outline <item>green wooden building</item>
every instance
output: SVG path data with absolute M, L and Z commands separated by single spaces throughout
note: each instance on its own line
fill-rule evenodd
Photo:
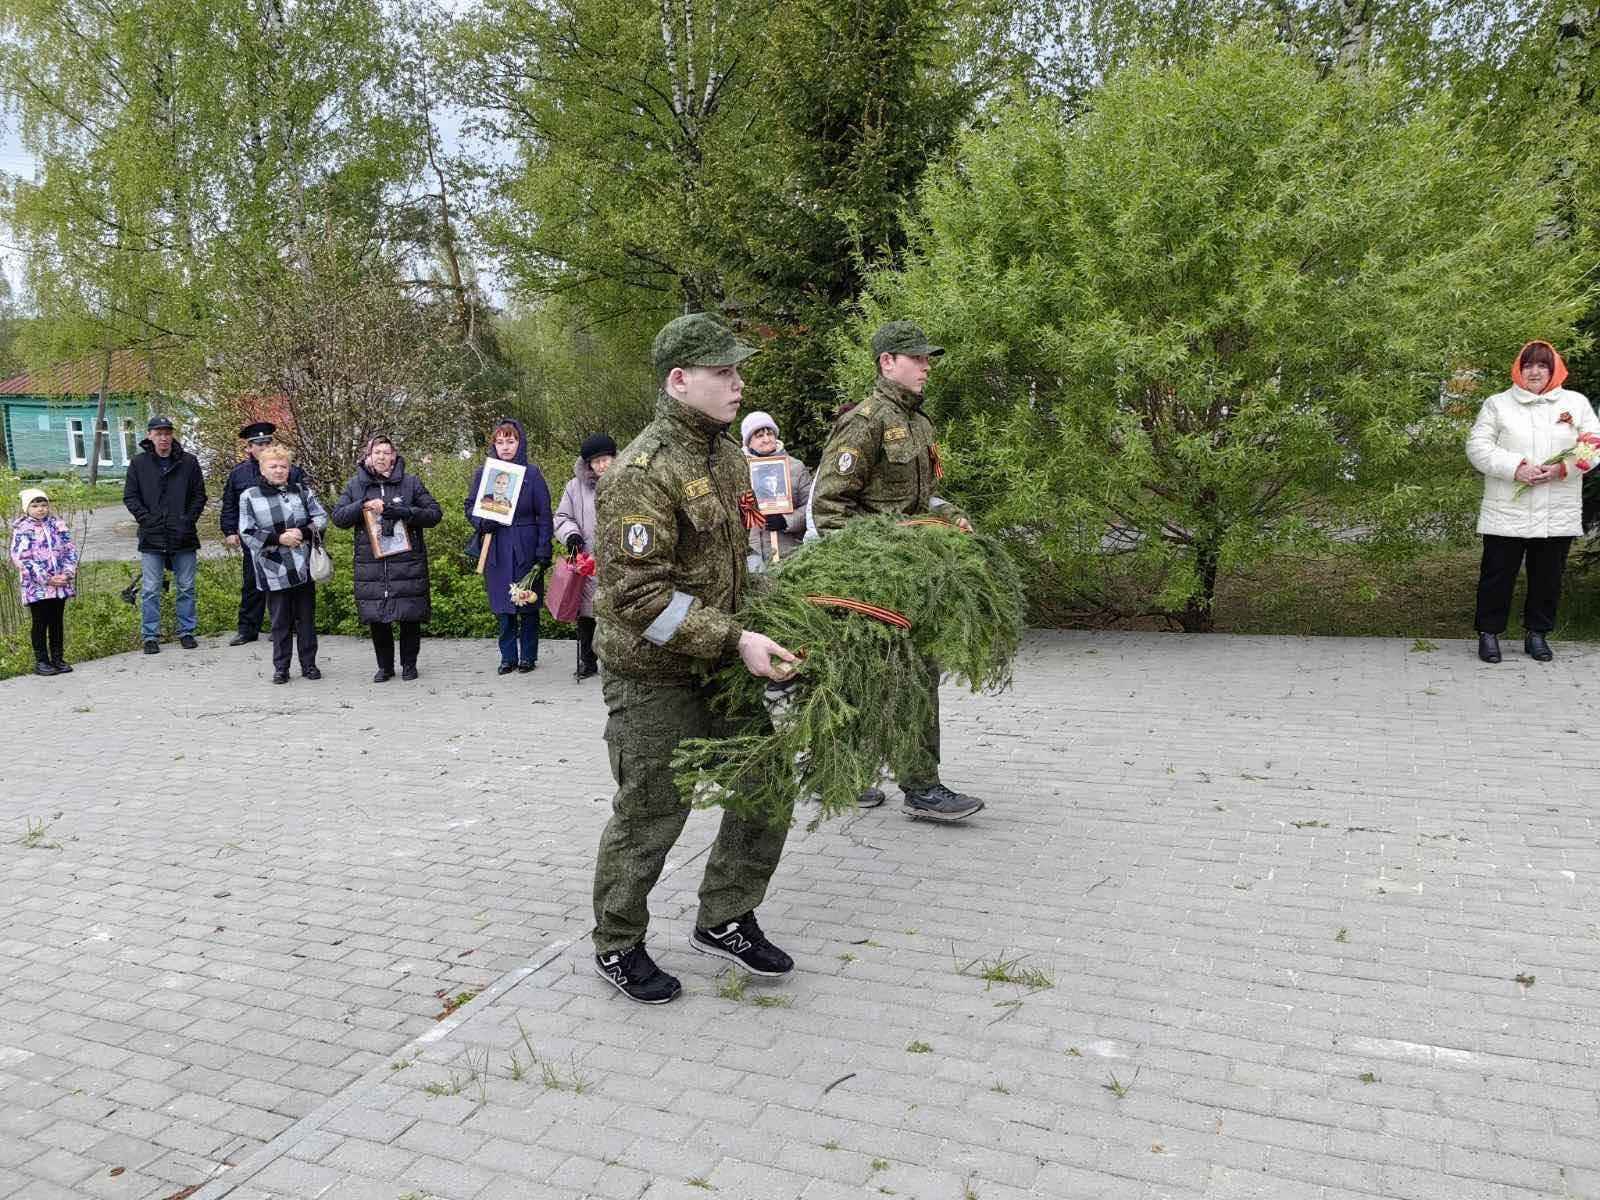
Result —
M 89 457 L 94 451 L 95 420 L 104 360 L 98 356 L 0 380 L 0 417 L 5 455 L 12 470 L 24 476 L 88 475 Z M 121 477 L 144 437 L 152 390 L 147 360 L 124 350 L 113 353 L 98 471 L 100 477 Z

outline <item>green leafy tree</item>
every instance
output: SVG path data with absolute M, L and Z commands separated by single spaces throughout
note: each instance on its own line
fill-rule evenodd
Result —
M 1210 629 L 1218 577 L 1288 548 L 1324 548 L 1339 531 L 1364 530 L 1371 545 L 1400 555 L 1462 527 L 1478 491 L 1460 445 L 1476 400 L 1533 330 L 1562 341 L 1590 302 L 1594 247 L 1581 231 L 1561 240 L 1540 236 L 1558 201 L 1545 153 L 1507 156 L 1385 74 L 1323 74 L 1270 44 L 1247 39 L 1185 66 L 1128 68 L 1097 92 L 1092 110 L 1069 122 L 1055 103 L 1018 103 L 963 141 L 957 159 L 933 172 L 923 190 L 908 268 L 873 278 L 862 327 L 891 312 L 917 314 L 950 352 L 934 378 L 931 405 L 946 423 L 954 483 L 980 517 L 1007 529 L 1021 554 L 1062 571 L 1079 591 L 1106 599 L 1113 574 L 1132 571 L 1145 585 L 1140 604 L 1193 630 Z M 855 389 L 870 367 L 848 339 L 839 339 L 840 386 Z

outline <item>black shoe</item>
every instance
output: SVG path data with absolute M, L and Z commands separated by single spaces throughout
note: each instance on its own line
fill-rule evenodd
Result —
M 274 671 L 271 682 L 274 684 L 287 684 L 289 681 L 289 674 L 287 670 Z
M 252 643 L 258 640 L 259 634 L 247 634 L 240 632 L 227 644 L 231 647 L 235 647 Z
M 419 676 L 419 672 L 415 665 L 403 666 L 401 673 L 401 677 L 403 681 L 415 681 Z
M 59 673 L 57 669 L 51 663 L 43 661 L 38 661 L 34 669 L 34 674 L 42 676 L 53 676 Z
M 60 674 L 72 672 L 73 668 L 61 658 L 57 658 L 52 661 L 50 665 L 54 667 L 56 673 Z
M 580 662 L 575 674 L 578 679 L 585 679 L 597 675 L 599 671 L 598 662 L 592 659 Z
M 1526 635 L 1524 647 L 1526 654 L 1537 661 L 1546 662 L 1553 660 L 1553 653 L 1543 632 L 1531 632 Z
M 857 807 L 863 809 L 875 808 L 884 804 L 887 798 L 886 794 L 882 789 L 875 787 L 868 787 L 858 795 L 856 803 Z
M 373 683 L 382 683 L 388 681 L 393 677 L 394 673 L 392 669 L 383 668 L 379 668 L 373 676 Z
M 321 680 L 322 674 L 318 668 L 314 665 L 302 667 L 302 677 L 309 680 Z
M 536 669 L 536 662 L 525 661 L 518 663 L 516 669 L 518 673 L 529 673 Z
M 150 655 L 158 654 L 160 651 L 159 643 L 155 640 L 147 640 L 143 642 L 143 653 Z
M 593 959 L 596 973 L 630 999 L 643 1004 L 664 1004 L 676 997 L 682 989 L 676 978 L 660 970 L 649 956 L 642 941 L 629 950 L 596 955 Z
M 517 669 L 516 663 L 506 663 L 502 662 L 497 669 L 497 674 L 502 676 L 511 673 Z
M 690 939 L 692 947 L 700 952 L 725 959 L 738 965 L 753 975 L 769 978 L 785 976 L 793 970 L 794 964 L 792 958 L 768 941 L 761 930 L 752 911 L 716 930 L 696 926 Z
M 904 801 L 901 810 L 911 817 L 949 822 L 964 820 L 984 808 L 984 801 L 952 791 L 939 782 L 924 788 L 904 789 Z
M 181 647 L 187 650 L 198 649 L 198 643 L 195 637 L 189 634 L 180 635 L 179 642 Z
M 1484 663 L 1501 663 L 1502 657 L 1497 634 L 1480 632 L 1478 640 L 1478 656 Z

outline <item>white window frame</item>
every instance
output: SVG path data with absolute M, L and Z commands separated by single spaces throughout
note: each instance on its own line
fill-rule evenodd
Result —
M 101 440 L 99 466 L 115 466 L 114 453 L 114 448 L 111 441 L 109 424 L 110 418 L 101 418 L 98 423 Z
M 67 421 L 67 446 L 70 463 L 75 466 L 88 465 L 88 452 L 85 438 L 84 417 L 69 417 Z
M 130 464 L 132 458 L 137 452 L 137 434 L 134 419 L 125 416 L 120 422 L 119 438 L 122 450 L 122 461 L 124 465 Z

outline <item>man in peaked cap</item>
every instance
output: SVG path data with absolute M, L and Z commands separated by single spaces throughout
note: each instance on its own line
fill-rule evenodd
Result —
M 251 553 L 242 544 L 239 534 L 239 498 L 245 491 L 263 482 L 257 460 L 261 450 L 272 443 L 277 427 L 269 421 L 258 421 L 242 426 L 238 435 L 245 444 L 246 457 L 232 469 L 225 483 L 221 504 L 220 527 L 228 545 L 242 550 L 244 556 L 236 635 L 228 645 L 237 646 L 252 643 L 258 639 L 266 608 L 266 596 L 258 588 Z M 290 466 L 289 484 L 302 482 L 305 474 L 299 466 Z
M 645 948 L 649 895 L 691 810 L 675 786 L 670 759 L 683 739 L 724 736 L 727 720 L 712 713 L 712 673 L 737 657 L 755 677 L 784 679 L 796 656 L 761 633 L 741 628 L 735 615 L 746 580 L 747 532 L 739 500 L 750 486 L 744 455 L 726 431 L 738 412 L 743 386 L 737 365 L 756 351 L 707 314 L 693 314 L 670 321 L 655 338 L 652 355 L 660 390 L 654 419 L 619 455 L 597 486 L 597 648 L 608 715 L 605 735 L 616 788 L 612 815 L 600 841 L 594 883 L 596 973 L 633 1001 L 665 1004 L 681 991 L 677 979 L 658 968 Z M 780 978 L 793 970 L 793 960 L 766 939 L 754 917 L 785 844 L 788 824 L 773 826 L 725 810 L 704 871 L 691 947 L 765 978 Z
M 878 514 L 935 515 L 971 532 L 970 522 L 957 507 L 937 493 L 943 472 L 931 422 L 923 411 L 923 390 L 932 365 L 944 352 L 913 322 L 900 320 L 885 324 L 872 335 L 871 348 L 879 370 L 872 393 L 865 401 L 841 412 L 823 451 L 812 488 L 811 521 L 819 536 L 837 530 L 853 517 Z M 964 820 L 983 808 L 983 801 L 952 791 L 939 781 L 938 663 L 926 659 L 923 664 L 934 713 L 916 754 L 907 762 L 889 764 L 904 793 L 903 811 L 913 818 L 950 822 Z M 861 795 L 861 807 L 882 805 L 885 793 L 874 786 Z

